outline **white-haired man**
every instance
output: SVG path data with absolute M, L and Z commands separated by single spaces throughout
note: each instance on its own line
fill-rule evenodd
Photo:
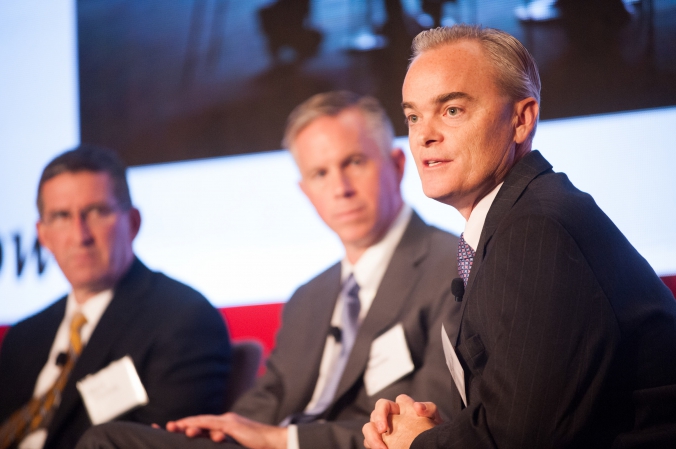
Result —
M 671 293 L 590 196 L 576 189 L 563 174 L 553 172 L 550 164 L 531 145 L 538 117 L 540 83 L 537 68 L 530 54 L 515 38 L 501 31 L 469 26 L 457 26 L 422 32 L 414 41 L 414 56 L 403 86 L 403 107 L 409 127 L 410 144 L 426 195 L 456 208 L 468 220 L 458 248 L 460 272 L 466 284 L 460 323 L 455 316 L 445 322 L 444 350 L 457 387 L 445 395 L 460 395 L 466 408 L 442 424 L 433 403 L 416 402 L 408 396 L 379 401 L 364 431 L 367 448 L 595 448 L 676 447 L 676 304 Z

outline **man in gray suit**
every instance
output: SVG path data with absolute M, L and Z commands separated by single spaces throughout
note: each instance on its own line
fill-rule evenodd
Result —
M 267 363 L 266 373 L 237 401 L 231 412 L 220 416 L 199 416 L 168 423 L 168 431 L 118 423 L 94 429 L 81 440 L 79 447 L 172 447 L 211 448 L 226 438 L 248 448 L 354 448 L 362 445 L 361 428 L 367 421 L 378 397 L 393 398 L 402 393 L 435 401 L 443 415 L 448 417 L 461 407 L 459 400 L 438 398 L 436 393 L 452 387 L 452 379 L 445 364 L 440 336 L 442 319 L 460 310 L 449 288 L 457 270 L 455 251 L 458 238 L 425 224 L 402 200 L 400 189 L 406 159 L 401 149 L 393 149 L 393 126 L 376 100 L 346 92 L 333 92 L 314 96 L 296 108 L 289 118 L 284 143 L 293 155 L 301 174 L 300 187 L 326 224 L 338 235 L 345 249 L 345 258 L 298 289 L 285 307 L 276 346 Z

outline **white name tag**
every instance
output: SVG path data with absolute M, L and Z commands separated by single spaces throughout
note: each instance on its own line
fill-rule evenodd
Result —
M 442 342 L 446 363 L 456 386 L 461 396 L 464 405 L 467 406 L 465 386 L 464 371 L 442 323 L 442 328 L 441 332 Z
M 148 403 L 148 397 L 130 356 L 126 356 L 111 363 L 105 368 L 93 374 L 88 375 L 77 383 L 77 387 L 82 397 L 93 425 L 107 422 L 134 408 Z
M 399 323 L 374 340 L 371 346 L 369 359 L 364 377 L 364 382 L 367 394 L 371 396 L 414 370 L 414 365 L 406 341 L 403 326 Z

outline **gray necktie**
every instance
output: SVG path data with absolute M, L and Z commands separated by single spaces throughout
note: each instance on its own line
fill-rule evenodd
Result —
M 341 320 L 341 350 L 333 366 L 332 372 L 328 373 L 325 385 L 317 402 L 311 409 L 299 414 L 290 417 L 285 420 L 291 423 L 301 423 L 313 421 L 326 410 L 333 400 L 340 380 L 341 379 L 345 368 L 359 328 L 359 323 L 360 303 L 358 295 L 360 287 L 356 282 L 352 273 L 343 285 L 339 298 L 343 305 Z

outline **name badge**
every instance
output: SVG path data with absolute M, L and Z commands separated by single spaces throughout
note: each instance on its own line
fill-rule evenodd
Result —
M 406 340 L 403 326 L 399 323 L 374 340 L 371 345 L 369 360 L 367 366 L 364 376 L 364 381 L 366 393 L 371 396 L 414 370 L 414 366 Z
M 442 328 L 441 332 L 442 342 L 446 363 L 449 370 L 465 406 L 467 406 L 465 386 L 465 382 L 464 371 L 442 323 Z
M 148 404 L 148 397 L 130 356 L 126 356 L 111 363 L 105 368 L 78 381 L 76 385 L 85 405 L 92 424 L 95 425 L 107 422 L 137 407 Z

